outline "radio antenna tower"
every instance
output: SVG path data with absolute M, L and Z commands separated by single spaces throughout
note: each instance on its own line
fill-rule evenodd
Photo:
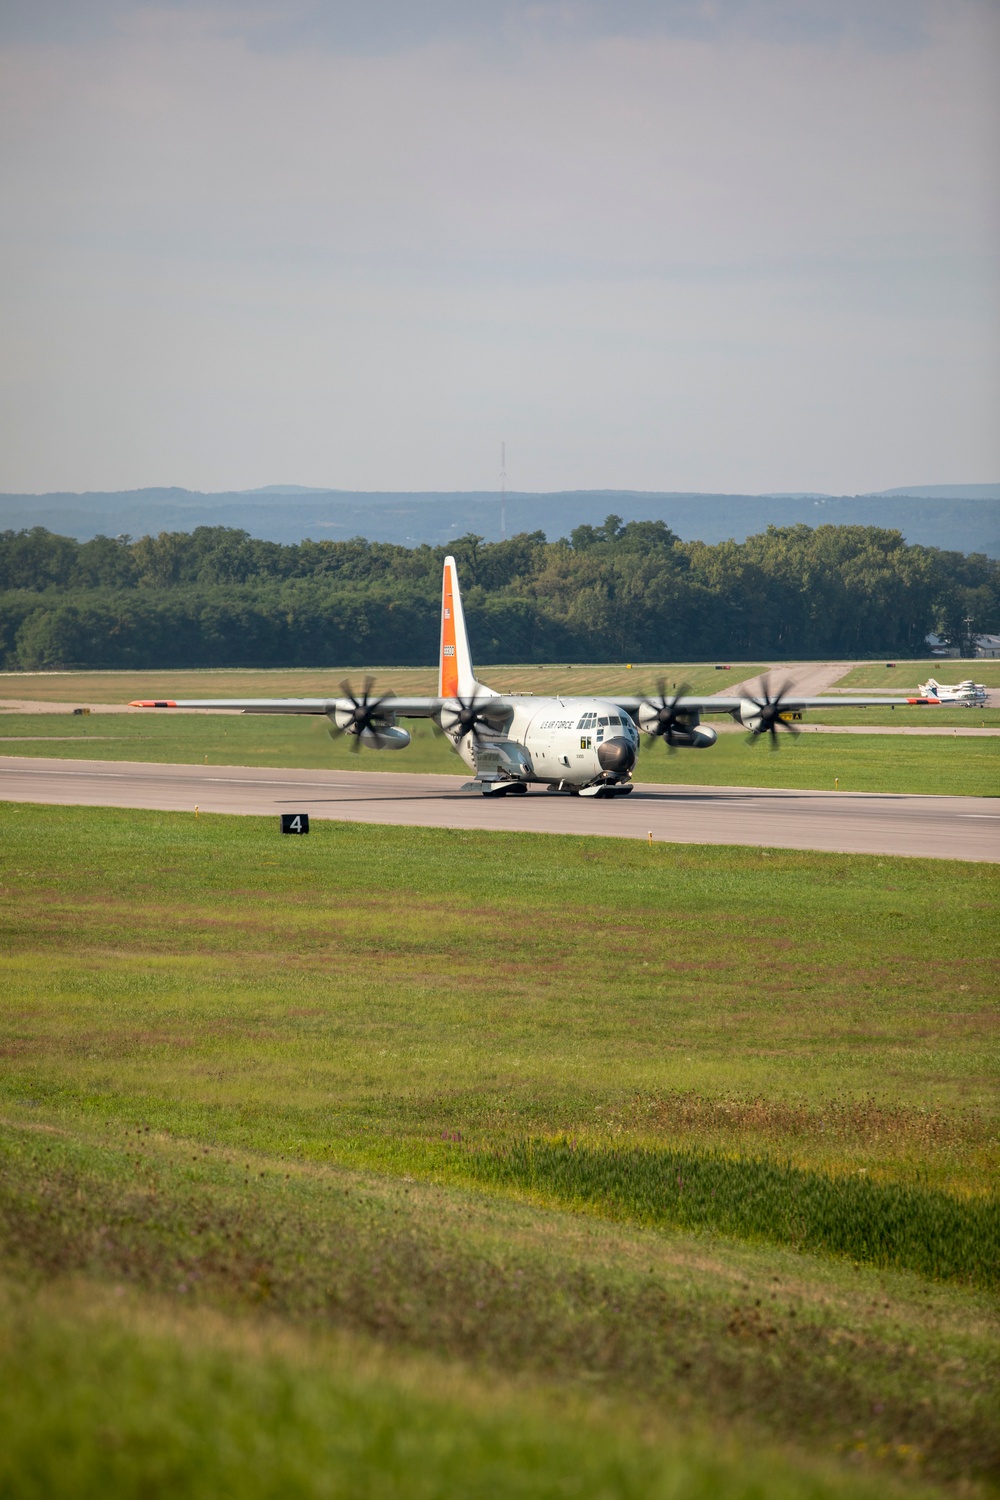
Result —
M 501 462 L 500 481 L 501 485 L 500 502 L 500 531 L 501 541 L 506 541 L 506 482 L 505 459 L 505 440 L 501 444 Z

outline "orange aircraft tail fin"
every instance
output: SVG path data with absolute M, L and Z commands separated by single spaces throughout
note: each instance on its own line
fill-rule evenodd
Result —
M 475 695 L 478 687 L 473 669 L 459 586 L 455 558 L 449 555 L 444 559 L 439 670 L 439 696 L 443 698 L 469 697 Z

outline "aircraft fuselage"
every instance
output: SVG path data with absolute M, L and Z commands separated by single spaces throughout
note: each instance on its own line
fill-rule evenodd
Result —
M 501 782 L 544 783 L 574 789 L 628 785 L 638 754 L 639 733 L 633 718 L 614 703 L 596 698 L 508 698 L 504 727 L 480 726 L 476 734 L 448 735 L 465 762 L 478 778 L 494 776 Z

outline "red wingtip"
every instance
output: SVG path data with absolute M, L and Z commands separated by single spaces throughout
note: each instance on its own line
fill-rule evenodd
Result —
M 907 704 L 918 705 L 940 705 L 941 700 L 933 697 L 912 697 L 907 699 Z
M 134 700 L 128 706 L 139 708 L 174 708 L 177 706 L 175 700 Z

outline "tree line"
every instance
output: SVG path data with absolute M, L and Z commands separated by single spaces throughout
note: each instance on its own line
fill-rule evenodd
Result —
M 631 521 L 610 515 L 602 527 L 582 526 L 551 544 L 540 531 L 489 544 L 471 534 L 442 547 L 405 547 L 362 539 L 277 544 L 233 528 L 211 527 L 138 538 L 100 536 L 82 543 L 38 528 L 0 533 L 0 669 L 418 665 L 437 660 L 441 567 L 446 551 L 456 555 L 476 662 L 591 661 L 924 655 L 929 631 L 967 649 L 971 634 L 1000 629 L 1000 561 L 910 544 L 895 530 L 861 526 L 773 527 L 740 543 L 683 542 L 662 522 Z

